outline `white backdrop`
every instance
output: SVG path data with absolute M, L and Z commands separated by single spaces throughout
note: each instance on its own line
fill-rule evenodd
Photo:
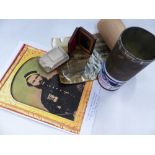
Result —
M 154 84 L 155 74 L 154 70 L 155 66 L 155 62 L 154 62 L 146 68 L 117 91 L 113 92 L 110 92 L 103 89 L 98 103 L 97 113 L 92 132 L 92 134 L 155 134 L 155 89 Z M 75 27 L 82 26 L 92 33 L 97 32 L 96 23 L 97 25 L 98 20 L 0 20 L 0 68 L 1 70 L 14 54 L 13 51 L 17 45 L 19 41 L 35 42 L 43 46 L 48 51 L 51 47 L 51 38 L 54 37 L 66 36 L 71 35 L 75 28 Z M 46 125 L 42 124 L 27 118 L 25 118 L 17 114 L 6 111 L 7 110 L 0 109 L 0 134 L 60 134 L 65 133 Z M 126 26 L 140 26 L 145 28 L 149 30 L 155 34 L 155 20 L 123 20 Z

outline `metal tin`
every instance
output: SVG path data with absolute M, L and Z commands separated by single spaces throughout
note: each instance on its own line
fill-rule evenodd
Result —
M 130 27 L 123 31 L 116 44 L 114 48 L 111 52 L 98 76 L 99 80 L 99 82 L 105 89 L 112 90 L 116 90 L 123 84 L 138 73 L 155 59 L 155 36 L 149 32 L 142 28 L 136 27 Z M 107 79 L 109 80 L 105 80 L 105 76 Z M 110 81 L 113 80 L 113 83 Z
M 44 70 L 45 71 L 48 73 L 51 72 L 58 67 L 64 63 L 69 60 L 69 55 L 65 52 L 63 48 L 59 47 L 56 47 L 54 48 L 41 57 L 39 57 L 38 61 L 40 65 Z

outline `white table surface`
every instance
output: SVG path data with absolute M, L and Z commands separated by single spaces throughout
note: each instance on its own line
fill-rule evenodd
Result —
M 118 91 L 112 92 L 107 91 L 103 89 L 99 100 L 97 109 L 96 118 L 94 122 L 92 134 L 155 134 L 155 83 L 154 85 L 155 73 L 154 69 L 155 67 L 155 62 L 154 62 L 146 68 L 135 77 L 133 78 L 124 85 Z M 12 52 L 15 48 L 17 46 L 18 42 L 22 40 L 35 42 L 44 46 L 48 51 L 51 47 L 51 38 L 54 37 L 67 36 L 71 35 L 75 28 L 75 27 L 82 26 L 92 33 L 97 32 L 96 24 L 99 20 L 0 20 L 0 68 L 2 68 L 7 62 Z M 0 134 L 64 134 L 64 132 L 54 129 L 49 126 L 40 123 L 3 109 L 0 109 Z M 155 34 L 155 20 L 123 20 L 126 26 L 140 26 L 145 28 Z

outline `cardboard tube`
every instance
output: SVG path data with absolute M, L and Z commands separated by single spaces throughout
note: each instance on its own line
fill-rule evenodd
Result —
M 114 49 L 113 48 L 115 45 L 120 35 L 125 28 L 125 26 L 120 19 L 101 19 L 98 24 L 97 26 L 98 26 L 99 33 L 100 33 L 106 43 L 110 49 Z

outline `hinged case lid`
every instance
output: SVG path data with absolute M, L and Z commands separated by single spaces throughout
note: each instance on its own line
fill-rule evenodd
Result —
M 82 51 L 88 52 L 86 53 L 91 54 L 94 48 L 95 43 L 96 41 L 95 37 L 86 30 L 84 28 L 80 27 L 78 28 L 76 28 L 73 34 L 70 39 L 69 43 L 68 44 L 68 53 L 70 54 L 75 50 L 76 46 L 78 46 L 84 50 Z

